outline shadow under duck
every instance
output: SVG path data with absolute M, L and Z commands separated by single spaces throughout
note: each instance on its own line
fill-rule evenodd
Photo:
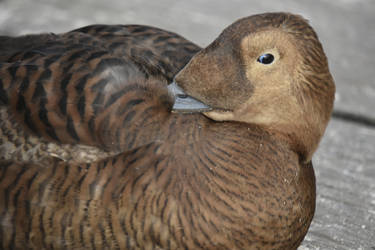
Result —
M 311 159 L 325 130 L 332 110 L 335 88 L 322 47 L 314 31 L 302 17 L 286 13 L 266 13 L 240 19 L 225 29 L 215 41 L 203 50 L 175 34 L 149 27 L 139 26 L 133 29 L 126 26 L 91 26 L 60 35 L 43 35 L 43 43 L 39 44 L 37 35 L 5 53 L 1 51 L 0 106 L 3 114 L 1 140 L 13 145 L 45 144 L 38 152 L 14 158 L 9 151 L 1 151 L 0 172 L 0 240 L 2 248 L 82 249 L 296 249 L 307 232 L 315 211 L 315 179 Z M 1 37 L 2 48 L 25 39 Z M 138 33 L 143 33 L 143 43 L 133 42 Z M 80 154 L 91 156 L 82 160 Z

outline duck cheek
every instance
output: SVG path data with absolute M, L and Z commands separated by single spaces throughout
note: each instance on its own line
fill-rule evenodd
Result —
M 176 75 L 175 80 L 178 85 L 189 95 L 204 102 L 209 106 L 224 109 L 232 109 L 247 99 L 252 90 L 251 85 L 245 83 L 246 80 L 241 71 L 237 61 L 227 53 L 212 52 L 207 54 L 202 52 L 198 54 Z
M 211 70 L 208 65 L 206 56 L 200 53 L 195 55 L 192 59 L 175 77 L 175 81 L 187 94 L 192 96 L 196 98 L 201 98 L 206 96 L 206 92 L 208 92 L 210 88 L 210 84 L 209 73 Z

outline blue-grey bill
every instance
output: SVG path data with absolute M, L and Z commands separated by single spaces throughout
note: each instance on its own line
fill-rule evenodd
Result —
M 175 101 L 171 112 L 193 113 L 200 112 L 206 112 L 212 110 L 212 108 L 207 105 L 188 95 L 173 81 L 172 83 L 168 85 L 168 89 L 171 94 L 175 97 Z

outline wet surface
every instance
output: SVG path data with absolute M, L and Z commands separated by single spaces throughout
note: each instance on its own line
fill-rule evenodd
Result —
M 231 1 L 217 0 L 197 1 L 182 1 L 162 0 L 153 2 L 141 0 L 126 1 L 72 0 L 36 0 L 32 1 L 14 0 L 0 0 L 0 35 L 15 35 L 39 32 L 63 32 L 82 26 L 95 23 L 120 24 L 146 24 L 174 31 L 203 46 L 207 45 L 228 25 L 238 18 L 267 11 L 287 11 L 300 14 L 308 19 L 319 35 L 329 59 L 331 70 L 336 82 L 337 88 L 335 115 L 330 124 L 321 145 L 313 159 L 317 178 L 317 203 L 316 214 L 308 234 L 300 249 L 375 249 L 375 81 L 375 59 L 373 55 L 375 51 L 375 0 L 321 0 L 313 1 L 303 0 L 269 1 L 241 0 Z

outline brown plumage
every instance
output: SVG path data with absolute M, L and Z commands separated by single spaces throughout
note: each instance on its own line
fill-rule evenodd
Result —
M 99 137 L 113 129 L 98 121 L 106 117 L 106 105 L 117 98 L 125 85 L 136 79 L 138 84 L 151 77 L 163 81 L 171 81 L 176 72 L 181 69 L 200 48 L 192 43 L 174 33 L 150 27 L 135 25 L 92 25 L 60 35 L 51 34 L 31 35 L 13 38 L 7 37 L 0 38 L 0 59 L 1 63 L 0 74 L 0 127 L 0 159 L 31 162 L 49 161 L 51 155 L 70 162 L 88 162 L 111 155 L 99 149 L 109 150 L 116 146 L 104 145 Z M 94 120 L 97 127 L 100 131 L 94 131 Z M 97 146 L 98 148 L 87 147 L 86 145 Z
M 1 55 L 0 105 L 3 119 L 1 139 L 12 145 L 45 145 L 37 152 L 21 150 L 21 157 L 13 156 L 9 150 L 1 151 L 0 186 L 0 240 L 2 248 L 87 249 L 296 249 L 306 234 L 315 211 L 315 179 L 311 159 L 327 124 L 333 106 L 334 86 L 323 50 L 314 31 L 301 16 L 282 13 L 268 13 L 241 19 L 230 26 L 210 45 L 194 56 L 184 68 L 180 70 L 199 48 L 173 33 L 137 26 L 144 34 L 141 45 L 137 41 L 137 32 L 124 26 L 94 26 L 75 32 L 51 36 L 38 47 L 38 37 L 30 44 L 21 43 Z M 192 110 L 188 113 L 172 104 L 182 99 L 190 100 L 189 95 L 210 106 L 212 110 Z M 167 83 L 176 74 L 175 81 L 189 96 L 178 95 L 173 98 L 167 88 Z M 11 45 L 11 38 L 2 38 L 4 48 Z M 160 33 L 164 37 L 156 42 Z

